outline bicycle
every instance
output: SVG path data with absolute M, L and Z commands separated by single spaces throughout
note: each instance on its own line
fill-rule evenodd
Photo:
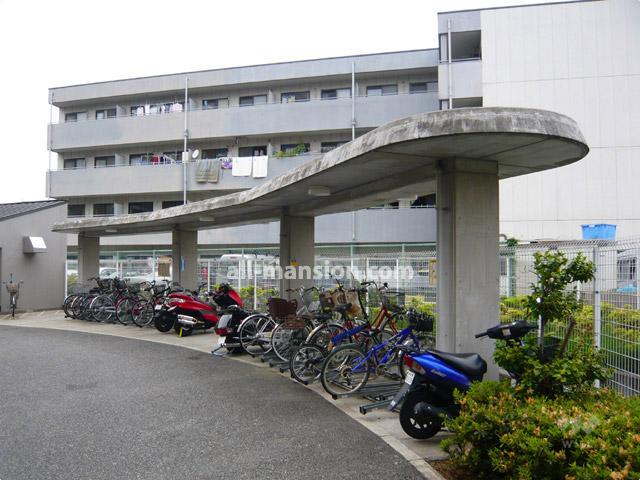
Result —
M 20 285 L 23 284 L 23 280 L 16 283 L 13 280 L 13 273 L 10 273 L 10 277 L 8 282 L 3 282 L 8 293 L 10 297 L 10 302 L 9 306 L 11 313 L 12 318 L 15 318 L 15 312 L 17 308 L 17 304 L 19 296 Z
M 373 331 L 366 332 L 368 325 L 362 325 L 344 334 L 354 334 L 362 332 L 373 340 L 374 344 L 370 349 L 366 347 L 367 343 L 341 345 L 332 350 L 323 363 L 320 378 L 324 389 L 335 398 L 345 393 L 354 393 L 361 389 L 367 382 L 372 372 L 377 376 L 402 377 L 404 372 L 403 355 L 399 355 L 400 349 L 405 350 L 420 351 L 420 341 L 413 331 L 424 332 L 433 330 L 433 318 L 411 309 L 406 312 L 409 325 L 386 340 L 378 342 Z M 398 373 L 391 370 L 397 368 Z

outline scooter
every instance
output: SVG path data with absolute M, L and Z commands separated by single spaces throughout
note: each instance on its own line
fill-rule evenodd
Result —
M 440 431 L 444 417 L 455 418 L 459 413 L 460 407 L 454 400 L 454 390 L 467 391 L 473 381 L 481 381 L 487 370 L 487 363 L 478 353 L 449 353 L 436 350 L 429 350 L 421 352 L 406 350 L 403 359 L 407 372 L 403 385 L 392 401 L 388 409 L 393 410 L 400 404 L 400 422 L 403 429 L 409 436 L 418 439 L 431 438 Z M 537 325 L 521 321 L 503 324 L 492 327 L 477 335 L 476 338 L 487 337 L 498 340 L 520 341 L 527 333 L 538 328 Z
M 218 324 L 220 313 L 220 307 L 225 308 L 229 306 L 238 304 L 242 307 L 242 299 L 229 285 L 223 284 L 215 292 L 208 292 L 214 303 L 210 303 L 188 294 L 181 292 L 171 293 L 156 314 L 154 324 L 159 331 L 167 332 L 172 328 L 181 337 L 189 336 L 196 329 L 207 330 L 214 327 Z

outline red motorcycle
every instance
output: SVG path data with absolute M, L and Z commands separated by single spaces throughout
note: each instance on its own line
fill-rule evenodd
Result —
M 232 305 L 243 305 L 242 300 L 235 290 L 226 284 L 222 284 L 219 288 L 207 294 L 212 298 L 213 303 L 197 298 L 194 294 L 182 292 L 175 292 L 168 295 L 156 313 L 154 321 L 155 328 L 164 333 L 173 328 L 178 335 L 182 337 L 190 335 L 195 329 L 207 330 L 216 326 L 220 315 L 220 309 L 224 309 Z

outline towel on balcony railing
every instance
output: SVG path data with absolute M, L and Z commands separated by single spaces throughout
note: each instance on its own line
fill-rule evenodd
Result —
M 232 176 L 251 176 L 252 170 L 252 157 L 233 157 L 232 172 Z
M 217 183 L 219 179 L 220 159 L 203 159 L 196 163 L 196 168 L 195 181 L 198 183 Z
M 268 173 L 268 156 L 264 155 L 265 156 L 257 156 L 253 157 L 252 165 L 253 173 L 253 178 L 262 178 L 267 177 Z

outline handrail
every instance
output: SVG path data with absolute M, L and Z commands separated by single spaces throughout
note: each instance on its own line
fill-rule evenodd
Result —
M 272 101 L 253 105 L 228 105 L 215 108 L 199 106 L 193 107 L 189 105 L 189 113 L 204 111 L 209 111 L 235 109 L 249 110 L 253 107 L 257 107 L 283 105 L 312 104 L 318 102 L 347 101 L 351 102 L 351 96 L 336 98 L 316 98 L 302 101 L 288 102 L 283 102 L 276 98 Z M 184 115 L 184 111 L 176 112 L 163 112 L 151 113 L 145 111 L 144 115 L 140 115 L 128 113 L 124 114 L 117 114 L 113 117 L 98 119 L 88 117 L 82 120 L 65 122 L 60 119 L 55 122 L 50 122 L 49 125 L 62 125 L 67 123 L 74 124 L 82 124 L 86 122 L 102 122 L 116 119 L 129 118 L 163 117 L 177 114 Z M 394 93 L 383 95 L 365 95 L 367 94 L 356 95 L 356 99 L 405 96 L 412 95 L 433 95 L 438 93 L 437 89 L 427 91 Z M 424 82 L 415 82 L 419 83 L 437 84 L 437 81 L 431 80 L 427 80 Z M 122 107 L 127 110 L 132 106 L 128 104 Z

